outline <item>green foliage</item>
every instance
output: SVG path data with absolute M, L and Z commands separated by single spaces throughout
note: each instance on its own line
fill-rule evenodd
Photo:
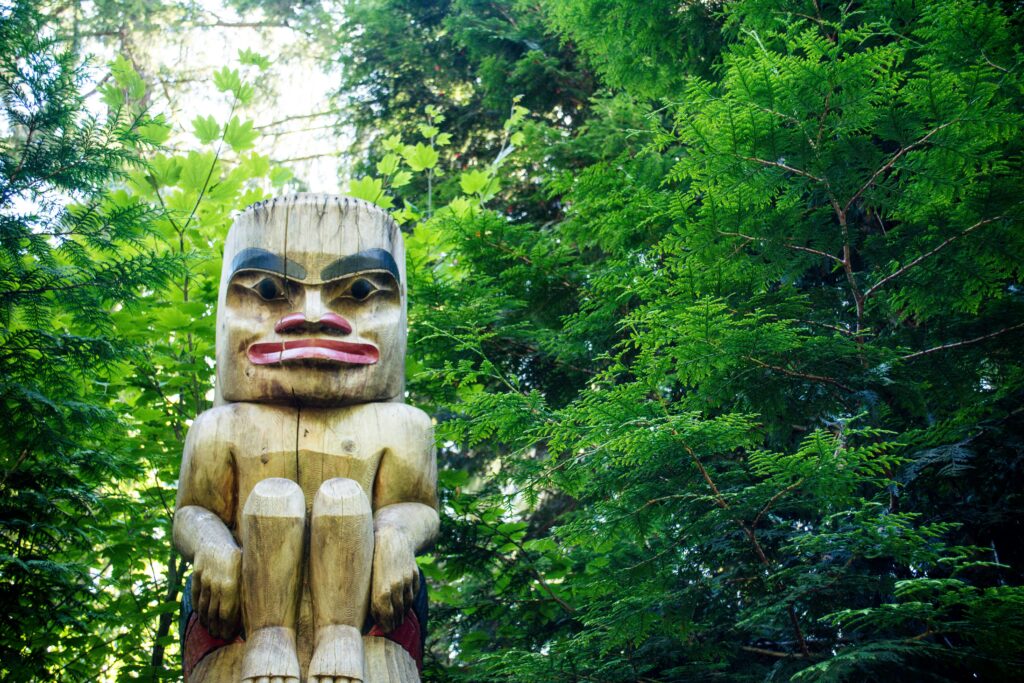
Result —
M 0 9 L 0 100 L 3 108 L 0 143 L 0 345 L 3 349 L 0 379 L 5 437 L 0 448 L 0 605 L 0 672 L 10 680 L 92 679 L 109 664 L 105 644 L 135 631 L 123 616 L 134 611 L 130 593 L 112 589 L 118 579 L 111 571 L 117 557 L 128 552 L 110 532 L 111 518 L 128 505 L 129 498 L 117 483 L 145 475 L 125 438 L 125 426 L 108 406 L 110 383 L 134 356 L 113 326 L 113 311 L 138 312 L 143 290 L 159 288 L 179 271 L 180 260 L 151 252 L 156 212 L 122 190 L 128 173 L 142 166 L 140 155 L 158 139 L 164 125 L 133 105 L 141 92 L 138 81 L 128 77 L 121 61 L 112 66 L 112 82 L 102 96 L 110 108 L 103 118 L 88 113 L 79 90 L 86 76 L 76 53 L 50 38 L 44 20 L 25 2 Z
M 977 2 L 906 4 L 803 3 L 781 13 L 773 3 L 691 4 L 666 19 L 656 3 L 583 1 L 542 5 L 564 39 L 572 39 L 617 91 L 593 98 L 568 134 L 539 113 L 513 123 L 491 165 L 469 163 L 440 191 L 439 209 L 423 212 L 434 157 L 417 164 L 400 138 L 387 139 L 377 172 L 386 179 L 404 165 L 415 176 L 405 189 L 373 188 L 401 200 L 410 235 L 411 400 L 439 415 L 444 515 L 441 544 L 422 564 L 432 582 L 431 675 L 435 680 L 905 680 L 1005 680 L 1024 662 L 1019 611 L 1022 560 L 1014 534 L 1021 513 L 1022 449 L 1020 340 L 1021 148 L 1019 35 L 1006 9 Z M 433 138 L 447 127 L 404 113 L 401 125 Z M 520 209 L 525 187 L 545 187 L 548 210 Z M 415 90 L 380 78 L 380 100 L 398 101 Z M 436 169 L 451 164 L 440 149 Z
M 109 111 L 105 119 L 89 116 L 80 89 L 85 73 L 75 53 L 50 38 L 48 25 L 25 5 L 2 17 L 0 73 L 7 135 L 2 139 L 0 198 L 4 364 L 2 391 L 8 439 L 3 447 L 0 595 L 4 607 L 0 671 L 10 680 L 179 679 L 177 616 L 186 566 L 170 548 L 171 520 L 181 450 L 189 421 L 211 403 L 214 315 L 220 269 L 220 249 L 233 212 L 265 197 L 267 189 L 287 182 L 290 174 L 251 150 L 257 134 L 241 113 L 253 89 L 243 69 L 222 69 L 216 77 L 232 108 L 226 120 L 197 115 L 192 124 L 198 144 L 179 144 L 179 153 L 167 154 L 154 147 L 168 139 L 172 126 L 141 108 L 149 86 L 125 59 L 117 58 L 99 92 Z M 258 55 L 242 53 L 241 62 L 262 69 Z
M 655 0 L 639 4 L 630 0 L 544 0 L 543 6 L 565 41 L 572 40 L 597 68 L 608 85 L 625 89 L 641 97 L 674 97 L 689 76 L 710 74 L 723 42 L 721 27 L 722 10 L 725 3 L 720 1 L 679 3 L 672 0 Z

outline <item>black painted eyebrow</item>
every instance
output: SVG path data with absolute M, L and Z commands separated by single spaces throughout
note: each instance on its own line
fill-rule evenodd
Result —
M 305 269 L 300 264 L 263 249 L 257 248 L 247 248 L 236 255 L 232 262 L 232 273 L 247 269 L 271 272 L 291 279 L 304 280 L 307 274 Z
M 373 248 L 340 258 L 324 268 L 321 273 L 321 279 L 325 282 L 367 271 L 385 271 L 393 275 L 396 281 L 400 282 L 398 265 L 390 252 L 379 248 Z

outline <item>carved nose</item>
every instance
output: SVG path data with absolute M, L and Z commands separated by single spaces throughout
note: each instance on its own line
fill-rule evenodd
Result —
M 352 330 L 351 324 L 341 316 L 332 312 L 326 312 L 317 320 L 311 321 L 307 319 L 304 313 L 292 313 L 281 318 L 275 325 L 274 331 L 278 333 L 319 331 L 346 334 L 350 334 Z

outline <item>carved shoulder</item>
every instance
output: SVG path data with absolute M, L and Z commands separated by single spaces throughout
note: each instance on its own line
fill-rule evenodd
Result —
M 388 441 L 374 488 L 375 508 L 402 502 L 418 502 L 437 508 L 437 471 L 432 420 L 427 414 L 416 408 L 402 404 L 378 404 L 378 420 L 387 425 Z
M 234 406 L 229 404 L 206 411 L 195 419 L 186 437 L 180 474 L 176 508 L 194 505 L 211 510 L 227 523 L 233 522 L 236 504 L 236 486 L 231 456 L 235 416 Z

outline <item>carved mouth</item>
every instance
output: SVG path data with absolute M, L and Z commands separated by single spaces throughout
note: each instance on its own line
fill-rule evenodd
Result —
M 251 363 L 258 365 L 277 364 L 303 360 L 323 360 L 340 363 L 363 365 L 376 364 L 379 358 L 379 351 L 375 346 L 368 344 L 360 344 L 331 339 L 311 338 L 277 342 L 256 343 L 250 346 L 247 353 Z

